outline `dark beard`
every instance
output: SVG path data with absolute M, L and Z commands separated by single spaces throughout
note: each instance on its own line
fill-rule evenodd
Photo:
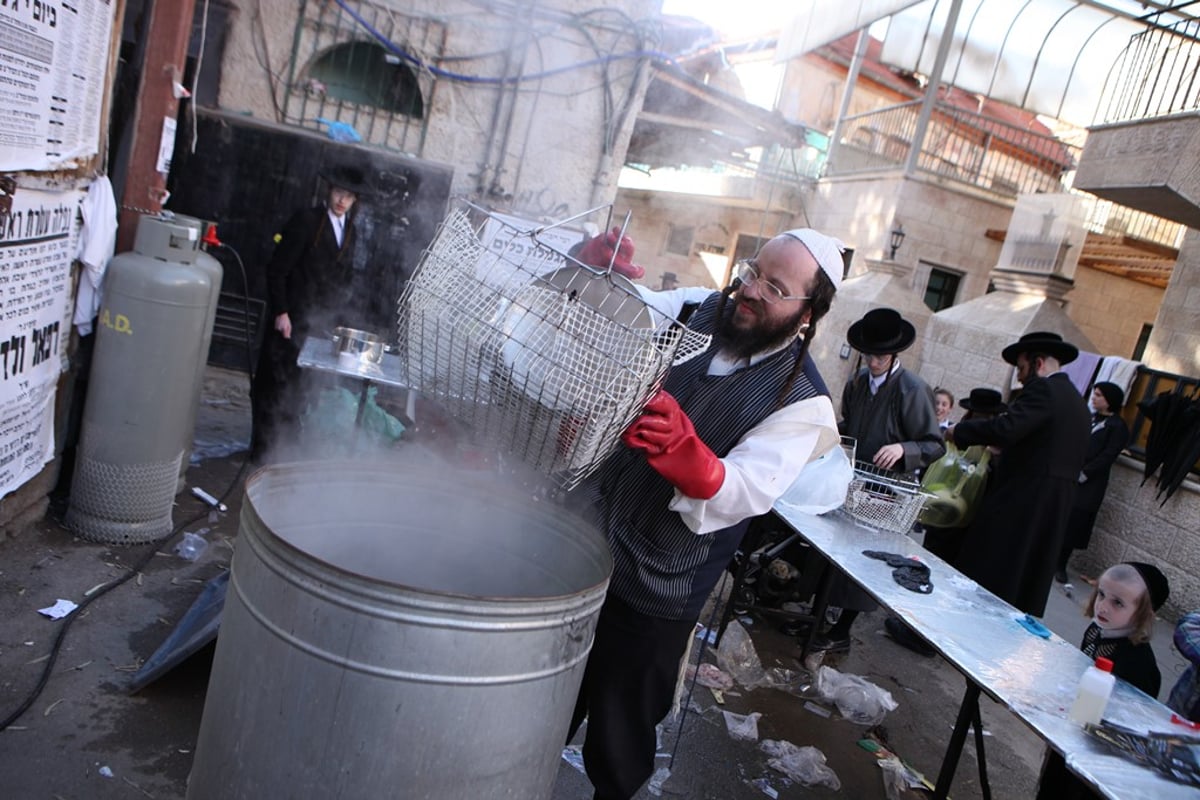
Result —
M 773 324 L 760 322 L 748 330 L 740 330 L 733 325 L 734 303 L 730 302 L 727 310 L 718 323 L 717 336 L 720 346 L 738 358 L 749 358 L 759 353 L 779 348 L 795 337 L 799 329 L 805 309 L 802 305 L 792 317 Z

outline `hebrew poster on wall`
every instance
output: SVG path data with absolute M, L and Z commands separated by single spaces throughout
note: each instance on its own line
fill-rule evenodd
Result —
M 53 192 L 22 189 L 13 194 L 10 212 L 0 214 L 0 498 L 37 474 L 54 455 L 54 393 L 67 349 L 71 318 L 71 269 L 78 247 L 79 227 L 77 211 L 84 193 L 80 191 Z
M 102 105 L 107 88 L 106 74 L 114 11 L 112 0 L 0 0 L 0 171 L 39 171 L 74 168 L 98 152 Z

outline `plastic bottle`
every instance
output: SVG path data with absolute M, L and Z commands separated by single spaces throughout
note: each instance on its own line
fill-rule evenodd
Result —
M 1081 677 L 1076 698 L 1069 712 L 1070 719 L 1082 725 L 1100 723 L 1115 684 L 1115 678 L 1112 674 L 1113 663 L 1108 658 L 1097 658 L 1094 666 L 1089 667 Z

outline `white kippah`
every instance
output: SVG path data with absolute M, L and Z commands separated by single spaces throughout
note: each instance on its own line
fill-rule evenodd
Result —
M 810 228 L 801 228 L 787 231 L 780 235 L 788 236 L 802 242 L 812 255 L 822 270 L 832 282 L 836 290 L 840 289 L 844 267 L 842 253 L 846 250 L 843 242 L 833 237 L 828 236 Z

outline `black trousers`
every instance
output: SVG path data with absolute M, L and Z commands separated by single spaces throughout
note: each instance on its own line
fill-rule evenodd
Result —
M 567 740 L 571 740 L 586 716 L 588 721 L 583 753 L 586 772 L 596 791 L 596 800 L 629 800 L 653 773 L 656 748 L 656 726 L 670 711 L 682 657 L 697 620 L 672 620 L 642 614 L 610 595 L 603 604 Z
M 290 341 L 273 329 L 266 332 L 251 389 L 252 419 L 251 458 L 260 458 L 268 448 L 293 436 L 302 404 L 300 394 L 301 368 L 296 364 L 302 341 L 296 333 Z

